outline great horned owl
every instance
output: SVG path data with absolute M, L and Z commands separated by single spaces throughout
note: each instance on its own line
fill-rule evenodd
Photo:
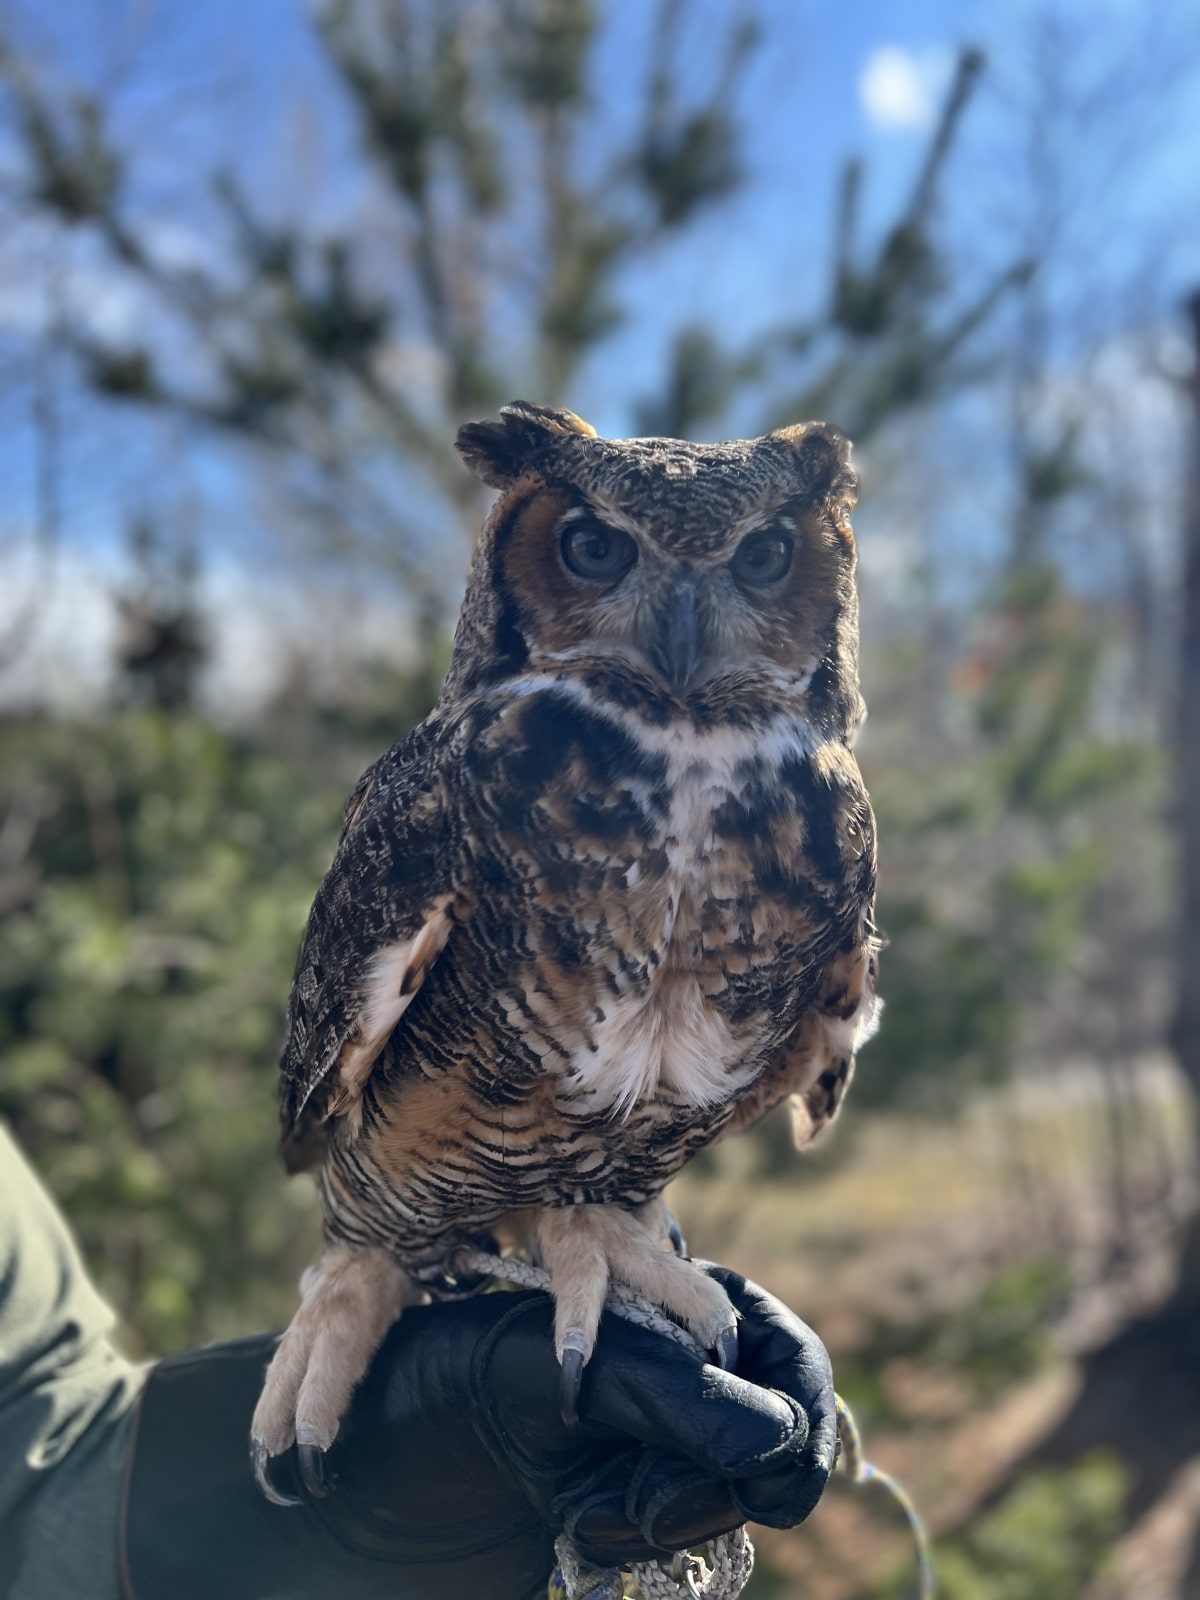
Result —
M 270 1493 L 266 1459 L 297 1442 L 305 1482 L 321 1490 L 321 1457 L 375 1348 L 406 1304 L 470 1289 L 452 1271 L 456 1251 L 481 1235 L 524 1242 L 550 1273 L 567 1406 L 592 1349 L 610 1276 L 669 1309 L 727 1366 L 736 1362 L 735 1316 L 719 1285 L 663 1246 L 662 1189 L 694 1153 L 790 1097 L 796 1141 L 804 1145 L 834 1116 L 874 1017 L 874 818 L 850 745 L 860 721 L 850 446 L 833 427 L 811 422 L 752 440 L 704 446 L 664 439 L 606 440 L 570 412 L 517 403 L 458 434 L 460 454 L 500 494 L 477 546 L 446 683 L 430 716 L 364 774 L 346 808 L 339 850 L 313 904 L 292 990 L 281 1066 L 283 1143 L 292 1166 L 319 1165 L 327 1247 L 272 1363 L 251 1431 L 257 1476 Z

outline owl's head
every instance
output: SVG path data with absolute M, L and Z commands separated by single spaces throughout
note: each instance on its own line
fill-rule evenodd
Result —
M 458 694 L 511 675 L 572 664 L 580 673 L 611 676 L 664 703 L 732 707 L 737 700 L 805 696 L 820 721 L 852 727 L 859 718 L 854 545 L 848 517 L 857 489 L 847 439 L 832 426 L 814 421 L 754 439 L 702 446 L 669 439 L 604 439 L 573 413 L 519 402 L 502 408 L 499 420 L 468 424 L 458 434 L 457 449 L 485 482 L 502 491 L 477 548 L 448 682 Z

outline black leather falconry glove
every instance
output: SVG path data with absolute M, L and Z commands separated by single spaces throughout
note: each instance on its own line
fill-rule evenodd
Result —
M 540 1293 L 492 1293 L 472 1300 L 408 1310 L 386 1340 L 358 1394 L 328 1461 L 337 1483 L 330 1497 L 286 1509 L 268 1504 L 256 1489 L 247 1460 L 248 1425 L 274 1341 L 264 1336 L 163 1361 L 147 1383 L 133 1449 L 123 1523 L 123 1576 L 128 1600 L 283 1600 L 301 1596 L 359 1600 L 522 1600 L 544 1595 L 557 1533 L 567 1527 L 584 1557 L 603 1565 L 621 1565 L 699 1543 L 746 1520 L 787 1528 L 805 1519 L 819 1498 L 837 1454 L 835 1405 L 828 1357 L 817 1337 L 775 1298 L 730 1271 L 706 1267 L 724 1286 L 741 1317 L 737 1374 L 704 1364 L 670 1340 L 606 1314 L 593 1358 L 584 1374 L 576 1428 L 562 1424 L 549 1299 Z M 289 1456 L 272 1465 L 279 1486 L 302 1493 Z

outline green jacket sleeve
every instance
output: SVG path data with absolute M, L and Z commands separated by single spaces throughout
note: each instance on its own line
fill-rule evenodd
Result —
M 0 1600 L 115 1600 L 119 1593 L 117 1542 L 118 1511 L 133 1408 L 143 1380 L 143 1371 L 122 1358 L 108 1342 L 115 1318 L 90 1283 L 65 1223 L 4 1127 L 0 1124 Z

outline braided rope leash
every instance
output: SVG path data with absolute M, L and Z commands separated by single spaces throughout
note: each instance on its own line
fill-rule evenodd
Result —
M 934 1600 L 936 1581 L 927 1532 L 915 1504 L 900 1482 L 890 1474 L 869 1462 L 864 1456 L 860 1433 L 850 1408 L 841 1396 L 836 1395 L 838 1429 L 842 1463 L 851 1482 L 857 1485 L 879 1484 L 901 1508 L 912 1535 L 918 1561 L 918 1582 L 915 1600 Z
M 643 1600 L 738 1600 L 753 1570 L 754 1548 L 743 1526 L 708 1542 L 704 1559 L 683 1551 L 665 1565 L 657 1562 L 633 1564 L 629 1576 Z M 917 1552 L 919 1573 L 916 1600 L 933 1600 L 935 1582 L 927 1535 L 917 1509 L 903 1487 L 889 1474 L 873 1466 L 863 1455 L 861 1437 L 848 1404 L 836 1395 L 838 1433 L 842 1462 L 852 1483 L 863 1485 L 876 1482 L 899 1503 L 912 1533 Z M 623 1600 L 625 1589 L 621 1571 L 597 1567 L 583 1560 L 565 1534 L 556 1543 L 557 1567 L 549 1582 L 548 1600 Z M 705 1354 L 692 1334 L 623 1286 L 610 1284 L 605 1307 L 628 1321 L 661 1334 L 700 1356 Z M 525 1288 L 549 1291 L 549 1274 L 532 1264 L 467 1247 L 456 1255 L 455 1270 L 492 1277 Z

